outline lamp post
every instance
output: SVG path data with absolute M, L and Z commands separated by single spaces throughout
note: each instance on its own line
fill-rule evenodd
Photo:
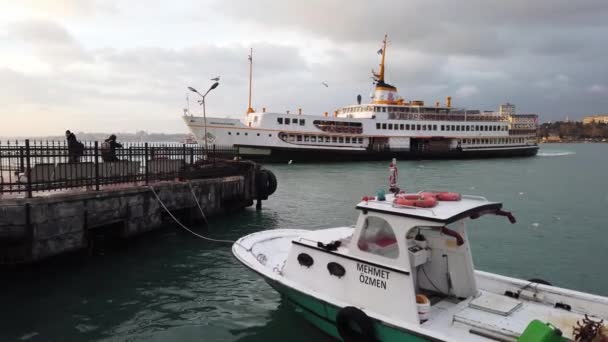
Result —
M 219 85 L 219 82 L 214 82 L 216 83 L 212 84 L 205 94 L 200 94 L 196 89 L 192 87 L 188 87 L 189 90 L 195 93 L 196 93 L 202 97 L 202 100 L 198 100 L 199 104 L 201 104 L 203 108 L 204 126 L 204 132 L 205 152 L 204 157 L 205 161 L 207 159 L 208 149 L 208 145 L 207 126 L 206 117 L 205 98 L 208 93 Z

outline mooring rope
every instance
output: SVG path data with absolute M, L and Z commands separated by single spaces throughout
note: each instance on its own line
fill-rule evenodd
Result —
M 190 182 L 188 182 L 189 187 L 195 201 L 205 222 L 206 225 L 208 225 L 208 221 L 201 206 Z
M 219 239 L 215 239 L 204 236 L 193 231 L 180 222 L 171 212 L 166 206 L 160 198 L 158 194 L 152 186 L 148 186 L 154 195 L 161 206 L 180 227 L 197 237 L 208 241 L 224 243 L 236 244 L 245 249 L 246 250 L 251 251 L 237 242 L 236 241 Z M 199 203 L 199 208 L 202 214 L 202 210 Z M 193 195 L 195 193 L 192 191 Z M 197 202 L 198 205 L 198 199 Z M 196 195 L 195 198 L 196 200 Z

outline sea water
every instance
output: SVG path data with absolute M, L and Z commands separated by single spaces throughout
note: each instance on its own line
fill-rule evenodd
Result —
M 327 337 L 302 320 L 261 278 L 238 263 L 231 254 L 229 245 L 208 242 L 198 239 L 174 226 L 169 227 L 130 242 L 119 248 L 89 257 L 64 258 L 13 271 L 2 271 L 0 285 L 0 341 L 79 341 L 90 340 L 113 341 L 331 341 Z M 446 190 L 485 196 L 491 200 L 503 202 L 504 208 L 515 215 L 518 224 L 512 225 L 503 217 L 486 216 L 471 222 L 469 232 L 476 269 L 525 279 L 542 278 L 555 285 L 608 296 L 608 144 L 543 145 L 537 157 L 527 158 L 448 161 L 398 161 L 400 187 L 407 190 Z M 216 238 L 234 239 L 259 230 L 281 228 L 316 229 L 354 224 L 357 214 L 353 207 L 361 198 L 388 187 L 388 162 L 301 164 L 295 159 L 291 165 L 266 165 L 278 176 L 278 191 L 257 212 L 253 207 L 229 216 L 213 218 L 205 233 Z

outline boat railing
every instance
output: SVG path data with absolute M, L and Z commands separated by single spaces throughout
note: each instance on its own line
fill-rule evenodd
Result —
M 441 121 L 450 121 L 485 122 L 507 122 L 509 121 L 508 117 L 502 116 L 489 115 L 469 114 L 468 115 L 462 114 L 446 114 L 424 113 L 400 113 L 390 112 L 388 116 L 389 119 L 400 120 L 418 120 Z
M 485 202 L 489 202 L 488 199 L 482 196 L 472 195 L 462 195 L 461 197 L 465 198 L 472 199 L 480 200 Z
M 363 128 L 361 127 L 345 126 L 329 125 L 319 124 L 315 124 L 315 127 L 325 132 L 334 133 L 360 134 L 364 133 L 363 132 Z

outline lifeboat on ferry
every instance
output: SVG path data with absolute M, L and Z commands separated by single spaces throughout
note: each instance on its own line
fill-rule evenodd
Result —
M 460 193 L 452 192 L 439 192 L 434 195 L 436 196 L 437 200 L 442 201 L 460 201 L 461 199 L 461 195 Z

